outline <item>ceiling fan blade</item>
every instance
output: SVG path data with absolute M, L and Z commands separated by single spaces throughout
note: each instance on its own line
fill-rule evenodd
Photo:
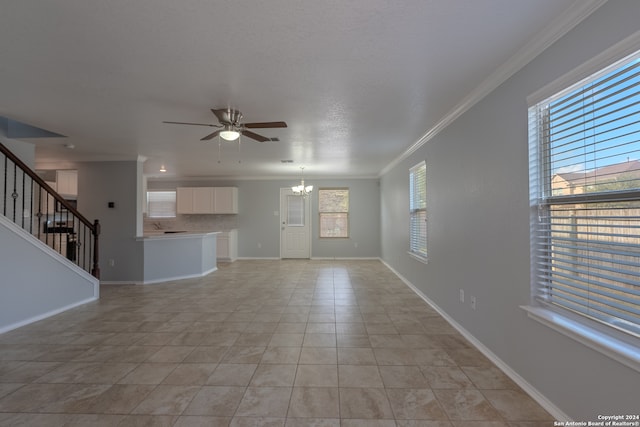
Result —
M 244 136 L 251 138 L 260 142 L 263 142 L 270 141 L 270 138 L 268 138 L 250 131 L 244 130 L 240 130 L 241 134 Z
M 280 122 L 266 122 L 250 123 L 246 123 L 242 125 L 246 128 L 286 128 L 287 124 L 282 121 L 278 121 Z
M 201 141 L 207 141 L 212 139 L 217 136 L 218 136 L 221 131 L 222 130 L 218 130 L 214 132 L 202 138 L 201 137 Z
M 171 124 L 190 125 L 202 126 L 215 127 L 221 127 L 220 125 L 208 124 L 199 123 L 183 122 L 167 121 L 163 121 L 163 123 Z

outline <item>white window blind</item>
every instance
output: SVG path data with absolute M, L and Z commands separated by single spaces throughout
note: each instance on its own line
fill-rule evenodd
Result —
M 535 299 L 544 306 L 572 312 L 635 336 L 640 335 L 640 55 L 637 54 L 598 73 L 587 80 L 531 107 L 529 113 L 531 154 L 532 230 L 532 279 Z
M 410 241 L 410 253 L 422 258 L 427 258 L 427 222 L 426 199 L 426 163 L 423 161 L 410 169 L 409 178 L 409 191 Z
M 149 218 L 171 218 L 176 217 L 176 191 L 147 191 L 147 212 Z

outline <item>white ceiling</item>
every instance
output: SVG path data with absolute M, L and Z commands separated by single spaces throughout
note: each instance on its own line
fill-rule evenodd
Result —
M 261 177 L 298 175 L 303 164 L 306 176 L 375 176 L 457 108 L 503 64 L 550 32 L 555 17 L 570 15 L 578 3 L 571 0 L 269 0 L 134 0 L 24 0 L 0 2 L 0 115 L 67 136 L 63 138 L 32 138 L 39 163 L 67 160 L 118 160 L 146 157 L 145 173 L 158 176 L 161 163 L 168 167 L 165 176 L 194 177 Z M 280 138 L 280 142 L 256 143 L 244 137 L 241 144 L 223 143 L 218 161 L 218 139 L 204 143 L 199 139 L 215 130 L 208 127 L 169 125 L 161 121 L 217 123 L 210 108 L 239 108 L 246 122 L 287 121 L 287 129 L 253 129 L 264 136 Z M 293 159 L 293 164 L 281 164 L 282 159 Z

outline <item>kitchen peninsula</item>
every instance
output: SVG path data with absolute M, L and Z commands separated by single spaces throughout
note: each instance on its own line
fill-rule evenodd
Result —
M 205 232 L 201 233 L 173 231 L 159 231 L 146 234 L 135 239 L 143 244 L 144 258 L 144 275 L 143 284 L 149 284 L 204 276 L 217 270 L 216 253 L 217 236 L 220 232 Z

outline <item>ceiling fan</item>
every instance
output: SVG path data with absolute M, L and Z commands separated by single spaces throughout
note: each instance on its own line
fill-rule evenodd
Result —
M 266 128 L 286 128 L 287 124 L 283 121 L 271 122 L 242 123 L 243 116 L 241 112 L 234 109 L 229 108 L 225 109 L 211 109 L 212 113 L 216 116 L 220 124 L 219 125 L 198 123 L 166 121 L 162 123 L 201 126 L 215 127 L 219 129 L 200 139 L 204 141 L 210 140 L 219 135 L 222 138 L 228 141 L 234 141 L 241 135 L 245 136 L 260 142 L 277 141 L 277 138 L 269 138 L 250 131 L 247 129 Z

